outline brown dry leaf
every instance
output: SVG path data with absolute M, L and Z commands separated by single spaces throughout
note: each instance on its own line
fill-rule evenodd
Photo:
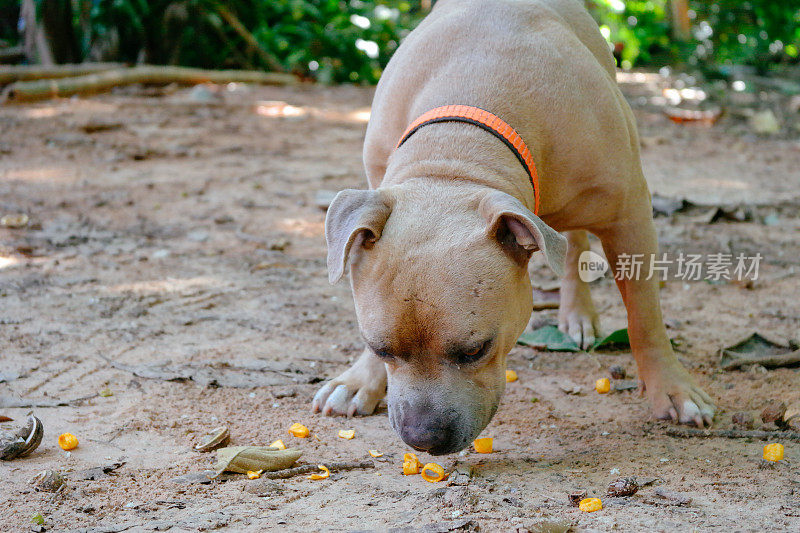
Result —
M 266 472 L 270 472 L 290 468 L 299 458 L 302 454 L 301 450 L 293 449 L 281 450 L 267 446 L 235 446 L 218 449 L 216 452 L 217 462 L 213 467 L 217 475 L 225 471 L 240 473 L 262 470 Z

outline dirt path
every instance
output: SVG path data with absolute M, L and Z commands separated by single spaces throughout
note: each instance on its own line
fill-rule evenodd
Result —
M 113 395 L 80 400 L 71 405 L 34 409 L 47 428 L 42 446 L 30 458 L 0 463 L 0 530 L 26 530 L 39 512 L 49 529 L 60 531 L 208 530 L 226 526 L 233 530 L 347 530 L 409 528 L 523 531 L 547 520 L 555 532 L 571 526 L 588 530 L 800 530 L 800 444 L 786 442 L 786 460 L 773 470 L 758 469 L 763 442 L 725 439 L 688 440 L 665 436 L 666 425 L 650 422 L 646 402 L 633 392 L 596 396 L 591 384 L 615 363 L 636 373 L 630 354 L 572 355 L 515 347 L 508 365 L 519 373 L 485 435 L 496 439 L 494 455 L 463 454 L 439 462 L 474 472 L 467 485 L 434 485 L 399 473 L 403 453 L 409 451 L 390 428 L 385 414 L 352 420 L 320 418 L 309 413 L 310 401 L 320 381 L 341 372 L 361 348 L 348 286 L 327 284 L 322 209 L 316 206 L 316 191 L 365 186 L 359 156 L 371 91 L 357 88 L 236 88 L 219 96 L 200 89 L 145 93 L 141 91 L 0 109 L 0 214 L 26 212 L 32 218 L 26 229 L 0 229 L 0 413 L 21 422 L 30 409 L 6 407 L 14 398 L 43 402 L 81 398 L 109 388 Z M 759 281 L 749 288 L 732 283 L 667 283 L 662 291 L 665 313 L 686 365 L 718 403 L 717 427 L 729 427 L 733 411 L 759 410 L 769 398 L 800 401 L 799 370 L 721 372 L 716 350 L 753 329 L 784 338 L 800 338 L 800 288 L 796 276 L 800 246 L 800 145 L 797 140 L 764 140 L 739 131 L 731 121 L 709 128 L 674 125 L 640 98 L 652 93 L 645 80 L 629 79 L 625 86 L 636 106 L 642 134 L 645 171 L 654 192 L 704 201 L 782 204 L 768 224 L 763 223 L 764 208 L 756 208 L 753 222 L 708 224 L 688 216 L 657 219 L 664 251 L 727 249 L 764 255 Z M 304 450 L 304 463 L 363 460 L 369 448 L 384 452 L 374 469 L 345 472 L 320 482 L 299 478 L 265 484 L 240 477 L 216 484 L 175 483 L 173 478 L 207 468 L 209 457 L 190 450 L 200 435 L 223 422 L 230 427 L 235 444 L 266 444 L 279 438 Z M 602 497 L 608 483 L 620 475 L 658 479 L 631 499 L 607 500 L 603 511 L 587 515 L 568 505 L 565 494 L 580 487 Z M 597 281 L 594 292 L 606 331 L 624 325 L 624 310 L 611 280 Z M 196 380 L 164 381 L 137 376 L 112 365 L 170 365 Z M 57 495 L 33 491 L 27 480 L 45 468 L 67 473 L 68 489 Z M 674 506 L 654 495 L 655 487 L 692 497 L 689 506 Z M 68 455 L 56 446 L 56 437 L 66 430 L 78 436 L 81 446 Z M 299 441 L 285 432 L 292 421 L 307 424 L 315 438 Z M 88 468 L 124 461 L 124 465 L 93 480 L 81 479 Z M 567 380 L 583 386 L 582 395 L 565 395 L 557 386 Z M 357 436 L 348 442 L 335 436 L 341 428 L 354 428 Z M 556 311 L 544 311 L 536 319 L 554 319 Z

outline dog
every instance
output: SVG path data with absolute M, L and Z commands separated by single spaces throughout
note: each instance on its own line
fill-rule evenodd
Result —
M 531 318 L 532 290 L 528 269 L 531 253 L 540 249 L 549 266 L 561 277 L 559 327 L 585 349 L 599 336 L 598 318 L 587 283 L 578 276 L 578 257 L 589 248 L 588 231 L 599 238 L 612 270 L 624 254 L 643 254 L 645 273 L 657 249 L 649 191 L 641 169 L 638 134 L 632 112 L 616 84 L 614 59 L 595 22 L 578 0 L 441 0 L 395 52 L 376 89 L 363 152 L 369 190 L 342 190 L 331 204 L 325 221 L 330 282 L 340 280 L 349 264 L 357 319 L 367 347 L 351 368 L 324 385 L 313 398 L 312 410 L 327 415 L 369 415 L 386 396 L 391 425 L 409 446 L 438 456 L 465 449 L 492 419 L 505 387 L 506 356 Z M 657 418 L 702 426 L 712 423 L 715 406 L 675 357 L 661 317 L 657 278 L 615 276 L 628 315 L 628 332 L 641 383 Z

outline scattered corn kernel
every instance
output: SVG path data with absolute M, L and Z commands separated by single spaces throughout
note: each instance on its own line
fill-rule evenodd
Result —
M 474 440 L 473 445 L 476 452 L 481 453 L 492 453 L 493 449 L 493 438 L 480 438 Z
M 305 426 L 299 423 L 293 423 L 289 429 L 289 433 L 296 437 L 301 438 L 307 438 L 309 435 L 309 429 Z
M 403 475 L 414 475 L 420 473 L 420 468 L 422 465 L 415 454 L 411 453 L 404 454 L 403 471 Z
M 259 470 L 257 471 L 248 471 L 247 473 L 247 477 L 252 480 L 260 478 L 260 477 L 263 472 L 263 470 Z
M 284 450 L 287 448 L 286 447 L 282 440 L 279 439 L 270 444 L 270 447 L 276 448 L 280 450 Z
M 442 481 L 445 477 L 445 473 L 443 467 L 435 463 L 427 463 L 422 469 L 420 473 L 422 478 L 429 482 L 437 482 Z M 431 472 L 435 475 L 430 475 L 429 472 Z
M 309 479 L 314 480 L 318 480 L 325 479 L 329 477 L 330 473 L 329 469 L 324 465 L 318 465 L 318 468 L 323 471 L 323 474 L 312 474 L 306 477 Z
M 774 462 L 782 460 L 784 456 L 784 446 L 779 443 L 772 443 L 764 446 L 763 453 L 763 459 L 765 460 Z
M 339 430 L 338 435 L 341 438 L 349 440 L 354 438 L 355 434 L 355 430 Z
M 368 452 L 370 456 L 371 456 L 374 458 L 382 457 L 384 454 L 376 450 L 369 450 Z
M 602 501 L 598 498 L 585 498 L 579 502 L 579 510 L 586 512 L 594 512 L 602 509 Z
M 513 370 L 506 370 L 506 382 L 513 382 L 517 380 L 518 378 L 517 373 Z
M 611 387 L 610 380 L 607 378 L 600 378 L 595 383 L 595 388 L 597 392 L 601 394 L 605 394 L 609 392 Z
M 78 446 L 78 439 L 73 435 L 69 433 L 63 433 L 58 438 L 58 443 L 61 448 L 66 451 L 72 450 Z
M 99 396 L 104 397 L 109 397 L 113 396 L 113 393 L 110 388 L 104 388 L 98 392 Z

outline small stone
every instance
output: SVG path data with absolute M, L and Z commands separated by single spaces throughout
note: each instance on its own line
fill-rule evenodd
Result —
M 732 423 L 736 426 L 741 427 L 747 429 L 751 429 L 754 427 L 755 423 L 754 417 L 752 413 L 744 411 L 740 412 L 737 412 L 732 415 Z
M 29 223 L 29 218 L 27 214 L 21 213 L 23 214 L 11 214 L 3 216 L 0 220 L 0 225 L 12 229 L 17 229 L 25 227 Z
M 578 507 L 580 502 L 581 501 L 586 498 L 587 494 L 587 490 L 579 490 L 581 491 L 576 491 L 568 494 L 568 500 L 570 504 L 574 507 Z
M 763 423 L 768 424 L 773 423 L 777 425 L 783 425 L 783 417 L 787 407 L 785 403 L 775 400 L 771 400 L 761 413 L 761 418 Z
M 32 478 L 31 483 L 36 491 L 49 492 L 57 492 L 63 489 L 66 483 L 64 477 L 60 472 L 53 470 L 46 470 L 41 472 Z
M 769 109 L 756 113 L 750 117 L 749 122 L 751 127 L 756 134 L 774 134 L 780 132 L 780 125 L 775 115 L 771 110 Z
M 621 478 L 617 479 L 610 484 L 607 489 L 607 495 L 610 497 L 621 497 L 630 496 L 634 494 L 638 491 L 639 487 L 635 477 L 628 477 L 626 478 Z
M 613 365 L 609 370 L 610 375 L 614 379 L 621 380 L 626 378 L 626 372 L 625 368 L 620 365 Z

